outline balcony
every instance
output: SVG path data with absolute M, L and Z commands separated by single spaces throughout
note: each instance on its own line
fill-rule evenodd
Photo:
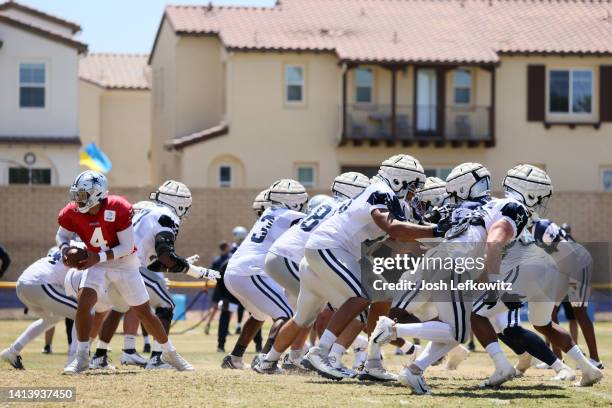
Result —
M 384 143 L 390 146 L 400 144 L 404 146 L 417 145 L 421 146 L 434 145 L 440 147 L 446 145 L 457 147 L 466 145 L 472 147 L 481 145 L 490 146 L 494 143 L 491 124 L 492 116 L 490 106 L 432 106 L 396 105 L 394 113 L 391 105 L 382 105 L 372 104 L 364 105 L 356 104 L 346 106 L 346 116 L 342 144 L 351 143 L 356 146 L 365 143 L 372 145 Z

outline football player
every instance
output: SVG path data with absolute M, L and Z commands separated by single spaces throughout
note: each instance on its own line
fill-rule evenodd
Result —
M 362 243 L 384 239 L 387 235 L 394 240 L 412 242 L 416 239 L 435 236 L 437 229 L 431 226 L 422 226 L 407 222 L 401 202 L 408 192 L 414 192 L 423 186 L 426 178 L 422 167 L 418 161 L 409 155 L 400 154 L 385 160 L 369 186 L 358 196 L 342 204 L 337 211 L 311 234 L 306 245 L 305 256 L 300 265 L 301 288 L 294 322 L 300 327 L 307 327 L 311 325 L 324 304 L 328 302 L 337 310 L 319 340 L 318 345 L 311 348 L 304 358 L 304 364 L 328 379 L 340 380 L 347 377 L 347 373 L 332 366 L 327 355 L 339 336 L 356 318 L 370 306 L 370 296 L 364 287 L 360 263 Z
M 591 361 L 598 369 L 603 369 L 603 365 L 599 359 L 596 339 L 593 324 L 588 314 L 587 309 L 591 291 L 591 282 L 593 267 L 593 259 L 588 250 L 574 240 L 568 231 L 564 228 L 547 219 L 541 219 L 534 223 L 533 231 L 536 242 L 542 247 L 549 252 L 559 267 L 561 277 L 565 280 L 564 285 L 568 290 L 567 297 L 587 344 Z M 556 316 L 559 305 L 557 304 L 552 316 Z
M 252 228 L 247 237 L 229 261 L 224 277 L 226 287 L 244 306 L 251 315 L 245 324 L 232 352 L 223 359 L 222 368 L 241 369 L 244 365 L 242 357 L 248 345 L 263 324 L 267 317 L 271 317 L 274 323 L 263 351 L 268 352 L 280 327 L 293 316 L 293 310 L 282 288 L 265 273 L 265 260 L 267 252 L 277 238 L 306 215 L 302 212 L 308 199 L 306 191 L 299 182 L 289 179 L 282 179 L 273 183 L 265 195 L 261 207 L 268 205 L 266 201 L 270 201 L 270 207 L 265 210 Z
M 77 335 L 77 346 L 76 357 L 63 371 L 67 374 L 78 374 L 89 368 L 89 336 L 91 325 L 90 312 L 97 301 L 98 293 L 103 293 L 110 285 L 114 285 L 120 295 L 129 306 L 135 309 L 139 318 L 148 331 L 160 344 L 163 351 L 161 360 L 181 371 L 194 370 L 192 366 L 180 356 L 168 338 L 160 320 L 151 312 L 148 293 L 139 270 L 140 263 L 136 255 L 135 236 L 132 222 L 133 210 L 131 204 L 122 197 L 109 195 L 106 177 L 100 173 L 90 170 L 79 173 L 70 188 L 71 202 L 60 211 L 58 219 L 59 227 L 56 237 L 64 262 L 81 270 L 87 269 L 82 281 L 78 296 L 78 303 L 75 322 Z M 70 240 L 77 235 L 87 246 L 86 258 L 81 260 L 70 256 Z
M 182 221 L 186 218 L 192 203 L 191 191 L 184 184 L 173 180 L 168 180 L 149 196 L 151 201 L 140 202 L 134 205 L 136 212 L 133 222 L 138 257 L 141 265 L 139 271 L 149 294 L 149 302 L 168 335 L 175 306 L 164 279 L 157 274 L 167 273 L 184 273 L 198 279 L 214 280 L 219 276 L 217 271 L 192 265 L 200 258 L 196 255 L 184 258 L 176 254 L 174 244 Z M 162 350 L 158 342 L 154 341 L 150 358 L 148 361 L 139 356 L 135 349 L 135 339 L 138 326 L 136 325 L 124 336 L 125 344 L 120 359 L 121 364 L 143 366 L 150 369 L 169 367 L 161 361 Z M 127 311 L 126 307 L 115 307 L 109 314 L 102 328 L 96 352 L 91 362 L 90 368 L 103 368 L 107 361 L 107 349 L 123 314 Z
M 38 260 L 25 269 L 19 278 L 16 285 L 16 293 L 21 302 L 27 307 L 29 311 L 41 318 L 34 322 L 13 342 L 9 348 L 3 350 L 0 354 L 0 358 L 6 361 L 17 369 L 24 369 L 20 354 L 24 347 L 36 337 L 66 318 L 74 319 L 76 314 L 77 302 L 75 298 L 68 295 L 64 289 L 64 280 L 69 268 L 62 263 L 60 249 L 56 247 L 50 250 L 47 256 Z M 72 247 L 82 246 L 84 244 L 77 242 L 71 242 Z
M 332 185 L 331 190 L 335 200 L 327 196 L 314 196 L 309 203 L 309 214 L 288 230 L 275 241 L 266 257 L 265 266 L 267 274 L 283 287 L 288 294 L 289 301 L 295 306 L 298 302 L 301 285 L 299 274 L 299 264 L 304 256 L 305 246 L 309 236 L 327 219 L 333 215 L 344 201 L 355 198 L 369 185 L 369 180 L 365 175 L 355 172 L 348 172 L 336 177 Z M 310 332 L 312 325 L 299 327 L 292 318 L 288 323 L 283 326 L 276 338 L 273 346 L 265 357 L 253 369 L 260 373 L 276 373 L 280 372 L 277 365 L 282 353 L 291 345 L 291 352 L 287 356 L 283 365 L 284 370 L 299 367 L 303 348 L 306 338 Z

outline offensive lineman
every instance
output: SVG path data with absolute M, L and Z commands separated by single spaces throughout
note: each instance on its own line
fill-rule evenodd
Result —
M 270 201 L 271 206 L 265 210 L 252 228 L 247 237 L 229 261 L 224 277 L 227 289 L 234 295 L 251 315 L 243 327 L 232 353 L 223 359 L 222 368 L 239 369 L 244 367 L 242 357 L 248 345 L 268 316 L 273 319 L 274 323 L 263 351 L 268 352 L 280 327 L 293 316 L 293 310 L 282 288 L 265 273 L 265 257 L 271 245 L 285 231 L 304 217 L 303 209 L 308 199 L 306 191 L 299 182 L 289 179 L 283 179 L 272 183 L 262 202 Z

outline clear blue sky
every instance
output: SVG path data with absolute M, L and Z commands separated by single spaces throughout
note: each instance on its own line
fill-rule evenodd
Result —
M 89 45 L 90 52 L 149 53 L 166 4 L 208 4 L 209 0 L 58 0 L 16 0 L 20 3 L 77 23 L 81 25 L 82 31 L 79 35 L 78 39 Z M 214 0 L 213 5 L 219 5 L 273 6 L 276 0 Z

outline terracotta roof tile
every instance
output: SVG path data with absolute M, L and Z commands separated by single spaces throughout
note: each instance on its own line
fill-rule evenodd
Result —
M 87 56 L 82 58 L 79 63 L 79 75 L 80 79 L 90 82 L 102 87 L 112 89 L 150 89 L 150 77 L 147 62 L 148 55 L 122 54 L 112 54 L 92 53 Z
M 429 62 L 496 63 L 500 53 L 569 53 L 612 54 L 612 6 L 608 1 L 520 0 L 282 0 L 273 8 L 188 6 L 167 6 L 165 15 L 178 35 L 217 35 L 227 48 L 257 50 L 307 50 L 335 52 L 340 59 L 353 61 L 402 62 Z
M 81 27 L 76 23 L 67 20 L 44 12 L 27 6 L 16 2 L 12 0 L 9 0 L 3 3 L 0 3 L 0 11 L 5 10 L 14 9 L 48 21 L 58 25 L 60 25 L 69 29 L 74 33 L 81 31 Z

